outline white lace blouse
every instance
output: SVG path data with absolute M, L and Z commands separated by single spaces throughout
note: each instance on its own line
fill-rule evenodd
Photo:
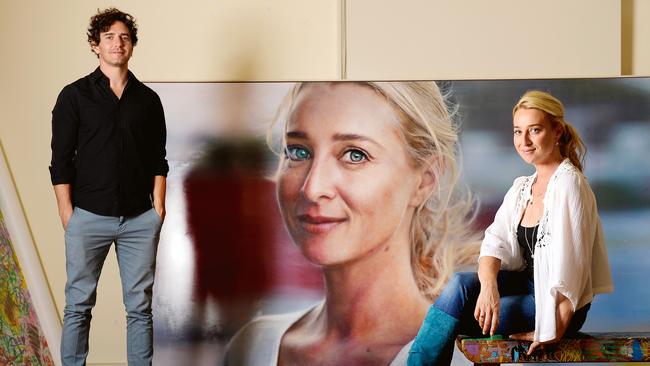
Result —
M 613 285 L 601 223 L 598 215 L 595 197 L 585 177 L 569 160 L 565 158 L 550 179 L 543 199 L 544 209 L 538 230 L 534 258 L 535 308 L 536 312 L 534 340 L 542 342 L 556 338 L 556 295 L 560 293 L 569 299 L 575 311 L 592 301 L 595 294 L 613 292 Z M 516 238 L 516 231 L 526 206 L 531 197 L 531 187 L 536 177 L 536 173 L 531 176 L 518 177 L 505 196 L 502 204 L 496 214 L 494 221 L 486 230 L 479 257 L 488 256 L 495 257 L 501 260 L 501 269 L 518 271 L 525 269 L 525 262 Z

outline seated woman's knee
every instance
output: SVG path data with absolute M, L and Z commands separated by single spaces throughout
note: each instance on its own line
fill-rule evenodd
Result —
M 475 272 L 456 272 L 449 281 L 450 285 L 452 284 L 456 287 L 463 288 L 472 288 L 476 286 L 480 285 L 477 273 Z

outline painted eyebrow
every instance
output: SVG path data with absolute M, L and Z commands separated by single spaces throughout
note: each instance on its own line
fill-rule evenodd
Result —
M 378 146 L 382 146 L 377 142 L 369 137 L 357 134 L 344 134 L 336 133 L 333 138 L 336 141 L 364 141 L 369 142 Z M 300 131 L 287 131 L 287 137 L 290 138 L 303 139 L 307 139 L 308 135 L 304 132 Z
M 303 132 L 297 131 L 289 131 L 286 133 L 286 137 L 301 139 L 305 139 L 307 138 L 307 134 Z
M 335 134 L 334 136 L 334 140 L 337 141 L 362 141 L 369 142 L 378 146 L 382 146 L 377 142 L 369 137 L 357 134 Z
M 544 125 L 540 124 L 534 124 L 527 127 L 529 128 L 534 127 L 539 127 Z M 514 125 L 513 128 L 522 128 L 517 125 Z

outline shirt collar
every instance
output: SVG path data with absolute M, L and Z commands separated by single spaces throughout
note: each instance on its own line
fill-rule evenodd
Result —
M 102 81 L 107 83 L 109 82 L 108 78 L 104 75 L 99 66 L 91 73 L 91 79 L 93 83 L 98 83 L 96 82 Z M 128 73 L 127 80 L 127 85 L 132 83 L 135 84 L 139 83 L 139 81 L 131 71 L 129 69 Z
M 523 199 L 527 200 L 531 197 L 532 193 L 531 188 L 537 177 L 537 172 L 535 171 L 532 175 L 528 177 L 527 181 L 525 183 L 524 195 Z M 567 165 L 572 166 L 571 162 L 569 158 L 564 158 L 562 162 L 558 166 L 554 172 L 549 180 L 549 185 L 551 185 L 559 171 Z M 548 186 L 546 191 L 548 193 Z

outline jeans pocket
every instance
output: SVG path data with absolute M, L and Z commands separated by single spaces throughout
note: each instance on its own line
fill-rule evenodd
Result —
M 74 217 L 76 216 L 75 214 L 77 211 L 77 207 L 73 208 L 73 211 L 67 223 L 67 224 L 64 229 L 64 232 L 68 232 L 70 229 L 73 222 Z
M 163 223 L 162 222 L 162 218 L 161 217 L 155 209 L 156 208 L 151 208 L 151 210 L 156 219 L 159 224 Z

